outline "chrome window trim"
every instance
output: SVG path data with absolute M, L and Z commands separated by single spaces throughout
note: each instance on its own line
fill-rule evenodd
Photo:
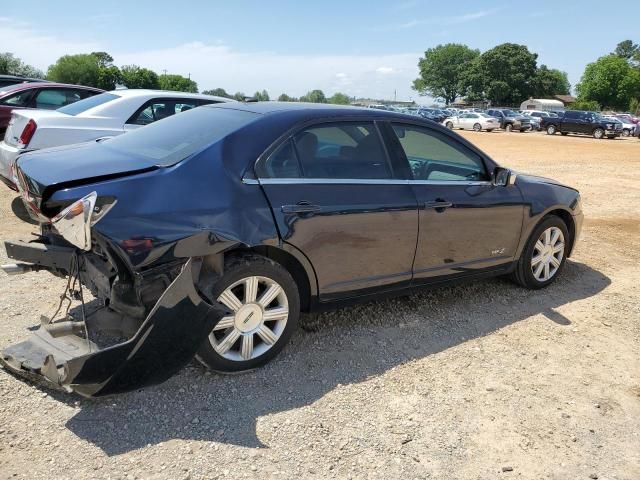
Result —
M 458 185 L 471 186 L 492 185 L 491 181 L 447 181 L 425 180 L 393 179 L 336 179 L 314 178 L 262 178 L 257 180 L 244 178 L 242 183 L 254 185 L 259 184 L 265 185 L 314 184 L 338 184 L 347 185 L 351 184 L 366 185 Z

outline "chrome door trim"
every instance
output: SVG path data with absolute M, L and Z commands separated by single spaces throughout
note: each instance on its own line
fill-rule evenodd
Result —
M 391 179 L 337 179 L 315 178 L 275 178 L 251 179 L 245 178 L 241 181 L 245 184 L 255 185 L 259 184 L 266 185 L 282 185 L 301 184 L 305 185 L 316 184 L 329 185 L 333 184 L 340 185 L 348 185 L 352 184 L 361 185 L 434 185 L 473 186 L 492 185 L 491 181 L 447 181 L 425 180 Z

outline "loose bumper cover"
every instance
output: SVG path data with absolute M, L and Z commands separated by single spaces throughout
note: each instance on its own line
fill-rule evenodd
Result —
M 6 369 L 36 382 L 74 392 L 86 397 L 96 397 L 125 392 L 164 382 L 191 361 L 199 347 L 226 312 L 221 306 L 209 304 L 200 297 L 194 284 L 193 259 L 188 259 L 179 273 L 162 294 L 135 333 L 126 341 L 101 349 L 84 334 L 87 325 L 80 322 L 56 322 L 41 325 L 27 340 L 4 349 L 0 354 L 0 362 Z M 62 265 L 68 265 L 75 249 L 53 248 L 37 244 L 30 248 L 30 244 L 7 244 L 7 251 L 10 257 L 47 270 L 55 270 Z

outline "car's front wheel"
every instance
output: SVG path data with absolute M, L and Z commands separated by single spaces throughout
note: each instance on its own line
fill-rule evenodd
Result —
M 546 129 L 546 133 L 549 135 L 553 135 L 555 134 L 557 130 L 555 125 L 548 125 Z
M 286 344 L 297 327 L 300 311 L 300 301 L 297 285 L 287 270 L 277 263 L 265 257 L 254 255 L 245 255 L 231 258 L 225 265 L 224 274 L 210 287 L 203 286 L 203 295 L 211 301 L 216 301 L 224 305 L 228 310 L 228 314 L 221 319 L 211 332 L 196 355 L 197 359 L 211 369 L 223 373 L 235 373 L 260 367 L 276 356 Z
M 596 139 L 601 139 L 604 137 L 605 133 L 603 129 L 601 128 L 596 128 L 593 132 L 593 137 Z
M 453 123 L 451 121 L 447 121 L 449 122 L 446 122 L 445 126 L 449 129 L 453 129 Z
M 513 128 L 512 124 L 507 124 L 505 127 L 505 131 L 508 132 L 512 132 Z
M 622 130 L 622 136 L 627 137 L 629 137 L 631 133 L 630 130 L 625 128 L 625 129 Z
M 517 283 L 526 288 L 533 289 L 543 288 L 550 284 L 558 277 L 564 266 L 568 252 L 570 238 L 567 227 L 563 220 L 557 216 L 551 215 L 543 220 L 532 232 L 519 260 L 512 277 Z
M 480 132 L 482 130 L 482 126 L 478 123 L 475 123 L 473 126 L 473 130 L 477 132 Z

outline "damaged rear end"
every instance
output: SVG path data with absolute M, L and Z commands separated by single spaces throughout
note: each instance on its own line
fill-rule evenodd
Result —
M 253 158 L 266 147 L 258 142 L 224 145 L 227 136 L 255 120 L 258 114 L 202 106 L 112 139 L 26 153 L 15 163 L 13 175 L 27 212 L 41 226 L 36 239 L 29 242 L 5 242 L 6 253 L 15 263 L 1 267 L 8 275 L 43 270 L 66 279 L 66 287 L 57 310 L 50 318 L 42 317 L 40 326 L 27 341 L 5 348 L 0 354 L 2 364 L 17 374 L 90 397 L 118 393 L 163 382 L 190 361 L 226 311 L 215 299 L 201 297 L 204 290 L 221 273 L 223 253 L 239 246 L 255 245 L 277 237 L 268 205 L 260 190 L 240 182 L 247 158 Z
M 106 238 L 93 229 L 116 202 L 114 198 L 101 199 L 95 191 L 74 202 L 48 221 L 26 186 L 24 174 L 20 172 L 20 190 L 31 215 L 42 222 L 40 237 L 33 242 L 5 242 L 6 254 L 18 263 L 1 266 L 6 273 L 13 274 L 42 270 L 67 278 L 67 284 L 57 310 L 51 318 L 41 316 L 41 325 L 27 340 L 4 349 L 0 354 L 0 362 L 9 370 L 33 380 L 91 397 L 120 393 L 165 381 L 192 359 L 202 339 L 210 332 L 224 312 L 217 304 L 211 305 L 201 298 L 194 285 L 203 263 L 201 257 L 175 261 L 141 272 L 134 272 Z M 86 303 L 87 289 L 95 298 L 93 307 Z M 76 300 L 80 305 L 70 313 L 69 307 Z

